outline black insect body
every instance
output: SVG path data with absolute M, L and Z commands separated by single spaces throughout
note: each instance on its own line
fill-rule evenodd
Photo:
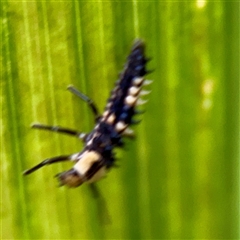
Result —
M 59 156 L 47 159 L 30 169 L 25 171 L 24 174 L 26 175 L 31 173 L 45 165 L 68 160 L 73 161 L 75 164 L 72 169 L 61 173 L 57 175 L 61 185 L 67 185 L 70 187 L 76 187 L 85 182 L 92 183 L 102 178 L 106 174 L 107 170 L 113 166 L 115 160 L 113 151 L 115 147 L 120 147 L 123 145 L 122 136 L 131 137 L 134 133 L 128 126 L 134 123 L 133 116 L 137 113 L 136 106 L 144 104 L 146 101 L 140 98 L 140 96 L 146 95 L 150 92 L 142 89 L 143 85 L 149 85 L 152 81 L 143 79 L 148 72 L 146 69 L 146 64 L 148 60 L 144 55 L 145 47 L 143 41 L 140 40 L 136 40 L 128 57 L 127 61 L 118 81 L 116 83 L 102 115 L 99 115 L 96 107 L 92 101 L 72 86 L 68 87 L 70 91 L 77 95 L 89 104 L 95 116 L 95 120 L 96 124 L 93 130 L 88 134 L 83 133 L 65 128 L 54 126 L 48 126 L 40 124 L 34 124 L 33 127 L 36 128 L 59 132 L 76 136 L 84 141 L 84 147 L 81 152 L 65 156 Z

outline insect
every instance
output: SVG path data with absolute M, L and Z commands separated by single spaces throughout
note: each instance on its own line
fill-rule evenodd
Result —
M 146 64 L 149 60 L 145 55 L 145 45 L 143 41 L 138 38 L 134 43 L 123 70 L 120 74 L 119 80 L 115 84 L 102 115 L 100 115 L 97 108 L 92 100 L 72 86 L 67 87 L 69 90 L 88 103 L 95 117 L 95 128 L 88 134 L 69 129 L 57 126 L 50 126 L 42 124 L 33 124 L 32 128 L 35 128 L 68 134 L 77 137 L 83 141 L 84 144 L 83 151 L 69 155 L 56 156 L 45 160 L 26 171 L 22 174 L 27 175 L 46 165 L 64 161 L 72 161 L 75 165 L 69 170 L 56 175 L 59 181 L 60 186 L 65 185 L 69 187 L 77 187 L 85 182 L 92 183 L 102 178 L 113 165 L 115 161 L 114 152 L 114 148 L 123 146 L 123 137 L 132 137 L 135 133 L 128 126 L 137 122 L 133 118 L 135 114 L 139 113 L 136 107 L 147 102 L 139 97 L 149 94 L 150 91 L 142 90 L 143 86 L 151 84 L 152 80 L 147 80 L 143 77 L 150 71 L 146 71 Z

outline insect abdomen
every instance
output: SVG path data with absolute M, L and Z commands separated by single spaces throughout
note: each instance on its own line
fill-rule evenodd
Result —
M 145 81 L 144 76 L 147 72 L 146 68 L 146 64 L 148 60 L 145 56 L 145 47 L 143 41 L 137 40 L 133 46 L 130 54 L 125 65 L 124 69 L 120 75 L 120 79 L 116 82 L 115 87 L 112 92 L 107 105 L 103 114 L 102 121 L 104 121 L 115 126 L 115 130 L 120 134 L 124 132 L 129 131 L 127 128 L 130 124 L 134 123 L 133 117 L 136 112 L 136 106 L 142 104 L 146 102 L 139 97 L 143 95 L 150 93 L 148 91 L 142 90 L 142 86 L 144 85 Z

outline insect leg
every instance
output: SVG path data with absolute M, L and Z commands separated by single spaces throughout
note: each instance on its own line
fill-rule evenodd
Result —
M 70 135 L 75 136 L 83 140 L 85 140 L 85 139 L 87 135 L 87 134 L 80 132 L 76 131 L 78 130 L 74 130 L 66 128 L 65 128 L 58 126 L 53 126 L 41 124 L 37 123 L 38 124 L 34 124 L 30 127 L 34 128 L 46 130 L 56 132 L 62 133 Z
M 24 171 L 23 174 L 23 175 L 27 175 L 32 173 L 33 172 L 46 165 L 52 164 L 55 163 L 64 161 L 68 161 L 72 160 L 72 156 L 74 155 L 65 155 L 61 156 L 58 156 L 46 159 L 40 163 L 33 167 L 29 169 Z
M 95 117 L 95 120 L 98 120 L 99 116 L 100 116 L 97 108 L 94 102 L 87 96 L 82 93 L 77 89 L 73 86 L 71 85 L 66 88 L 74 94 L 81 98 L 83 101 L 87 102 L 91 109 Z

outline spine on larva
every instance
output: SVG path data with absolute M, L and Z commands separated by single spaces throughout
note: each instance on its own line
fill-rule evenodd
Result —
M 136 112 L 136 106 L 143 104 L 147 102 L 139 97 L 149 94 L 149 91 L 143 90 L 142 87 L 149 84 L 150 82 L 149 80 L 145 80 L 144 77 L 148 72 L 146 69 L 146 64 L 148 60 L 145 56 L 145 46 L 143 40 L 136 40 L 134 43 L 129 56 L 122 72 L 118 81 L 117 81 L 109 99 L 106 107 L 104 112 L 102 116 L 102 121 L 103 121 L 114 126 L 116 131 L 120 134 L 124 133 L 125 135 L 131 134 L 131 130 L 128 127 L 129 125 L 134 123 L 133 117 Z

